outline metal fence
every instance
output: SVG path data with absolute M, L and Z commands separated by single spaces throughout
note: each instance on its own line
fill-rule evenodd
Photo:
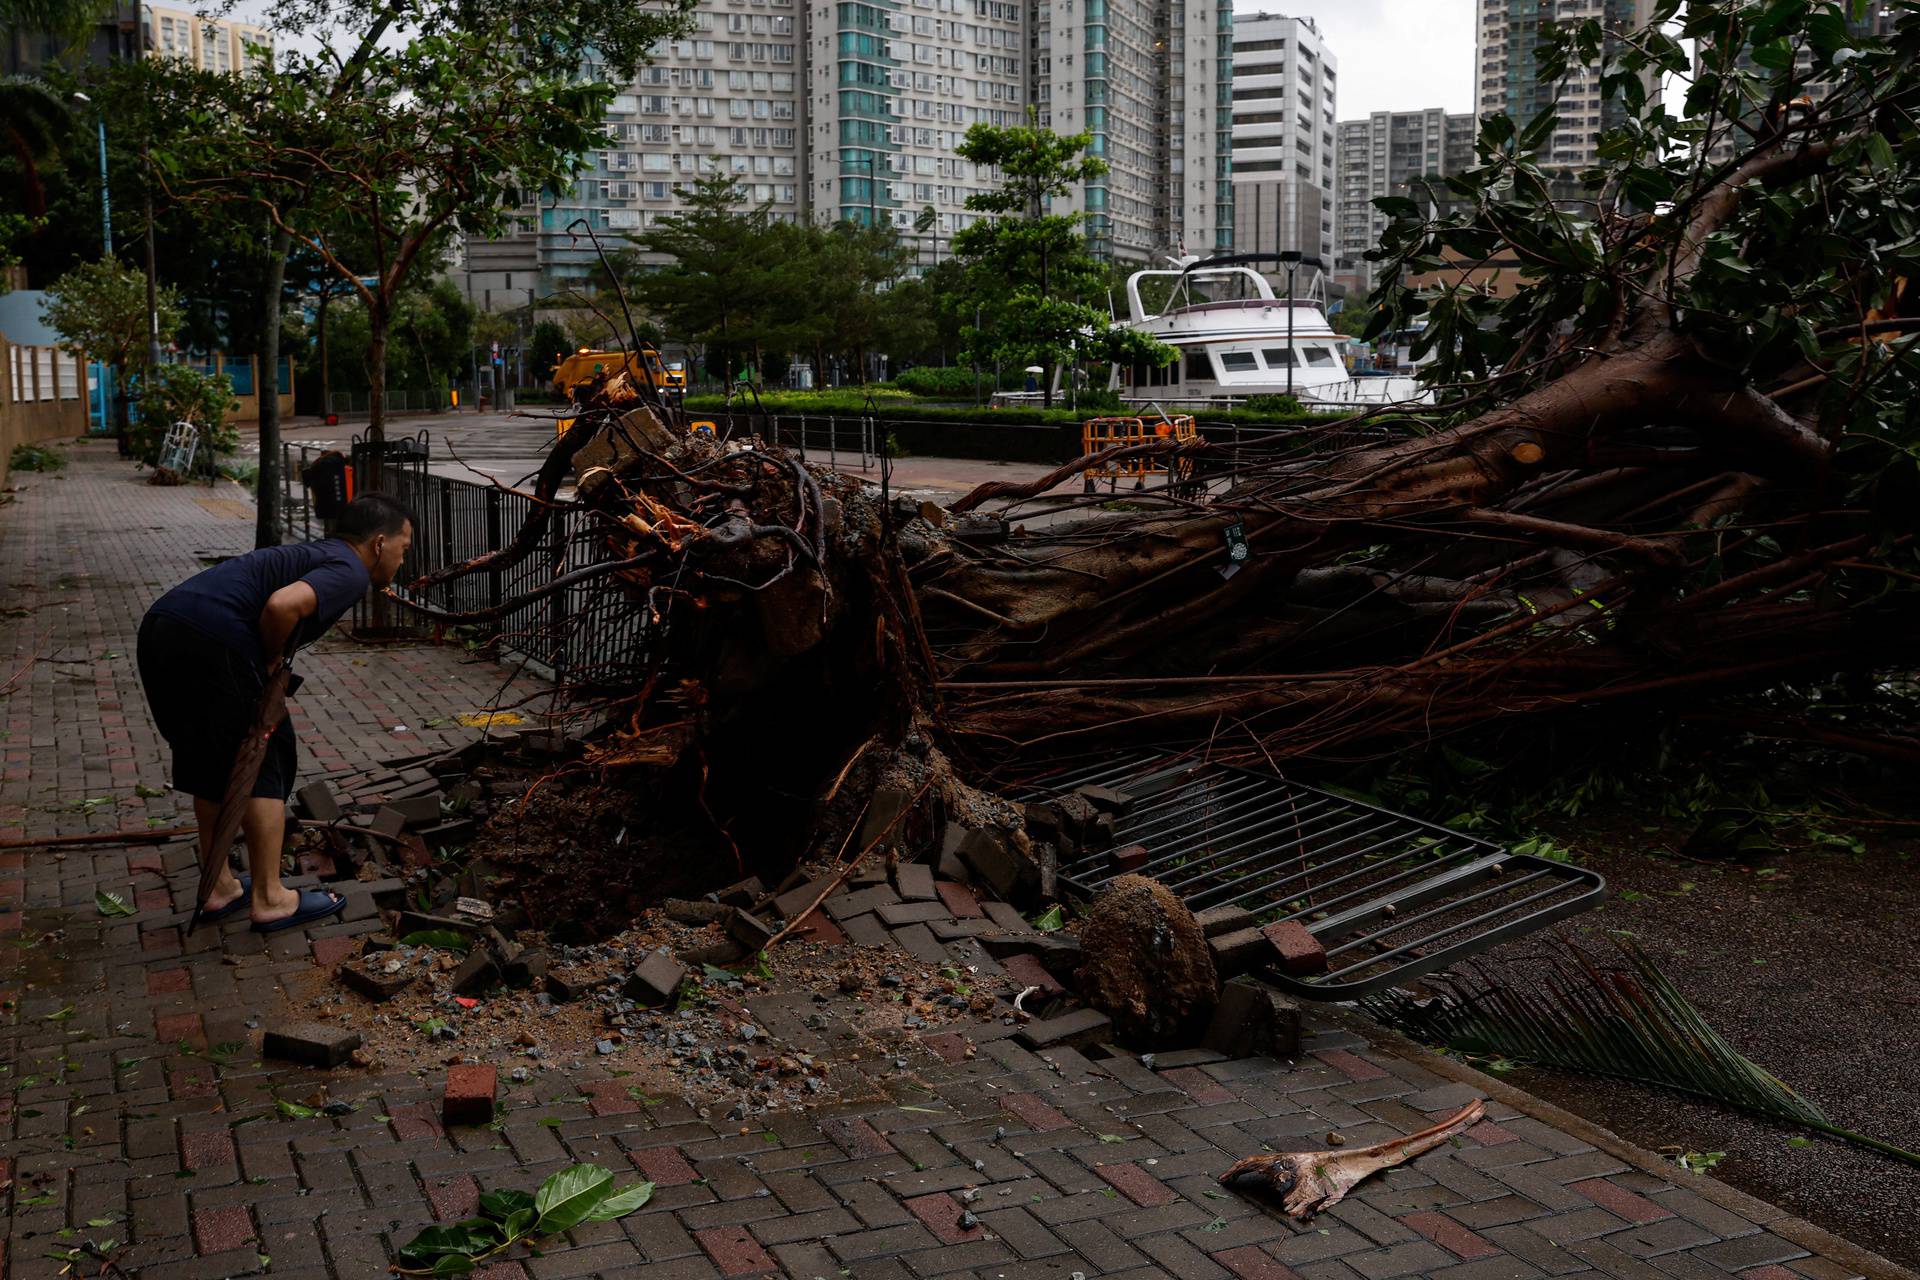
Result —
M 823 461 L 835 469 L 857 465 L 864 474 L 879 464 L 882 442 L 880 421 L 873 415 L 771 414 L 744 408 L 734 408 L 722 411 L 687 411 L 693 425 L 709 421 L 722 439 L 751 435 L 798 450 L 802 458 Z
M 391 388 L 387 389 L 386 410 L 393 413 L 411 412 L 432 413 L 448 411 L 452 406 L 450 388 L 443 386 L 429 389 L 405 388 Z M 354 391 L 336 390 L 329 393 L 327 411 L 342 417 L 370 413 L 370 392 L 363 390 Z
M 519 492 L 431 473 L 427 432 L 376 445 L 356 438 L 349 457 L 362 492 L 383 491 L 405 504 L 416 518 L 413 542 L 396 578 L 396 594 L 438 611 L 456 614 L 496 609 L 551 582 L 555 577 L 605 559 L 604 538 L 584 512 L 555 510 L 534 551 L 512 566 L 478 571 L 412 594 L 402 584 L 506 546 L 536 512 L 535 500 Z M 355 609 L 354 628 L 373 635 L 435 634 L 450 626 L 467 639 L 497 643 L 504 657 L 546 677 L 586 690 L 626 685 L 644 677 L 649 636 L 646 608 L 602 578 L 529 600 L 495 618 L 471 623 L 441 621 L 419 611 L 370 597 Z M 284 446 L 285 523 L 289 536 L 311 538 L 325 535 L 298 477 L 320 451 L 308 446 Z

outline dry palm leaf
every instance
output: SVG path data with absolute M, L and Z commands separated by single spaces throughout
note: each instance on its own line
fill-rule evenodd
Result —
M 1920 1155 L 1834 1125 L 1815 1104 L 1739 1053 L 1715 1031 L 1650 958 L 1627 938 L 1613 939 L 1626 964 L 1605 967 L 1583 948 L 1561 939 L 1534 961 L 1544 966 L 1544 978 L 1524 986 L 1480 966 L 1430 976 L 1423 980 L 1441 993 L 1425 999 L 1398 988 L 1361 1001 L 1367 1014 L 1415 1039 L 1469 1054 L 1495 1055 L 1673 1089 L 1734 1108 L 1798 1124 L 1920 1166 Z

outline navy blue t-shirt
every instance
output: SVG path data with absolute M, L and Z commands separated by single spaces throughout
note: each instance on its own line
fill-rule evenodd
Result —
M 304 579 L 316 594 L 317 610 L 296 628 L 294 643 L 304 647 L 328 630 L 370 587 L 370 574 L 351 545 L 339 538 L 264 548 L 216 564 L 172 589 L 155 602 L 150 611 L 186 624 L 216 642 L 264 667 L 268 657 L 262 653 L 258 622 L 268 600 L 277 590 Z

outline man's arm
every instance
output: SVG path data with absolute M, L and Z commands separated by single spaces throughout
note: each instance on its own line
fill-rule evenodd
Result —
M 315 614 L 318 601 L 313 587 L 303 580 L 298 580 L 275 592 L 269 599 L 260 616 L 259 625 L 263 654 L 270 670 L 277 666 L 284 657 L 291 637 L 302 620 Z

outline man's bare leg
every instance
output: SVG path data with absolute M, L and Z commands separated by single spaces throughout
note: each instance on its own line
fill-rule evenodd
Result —
M 237 876 L 233 873 L 229 860 L 222 858 L 208 897 L 201 903 L 202 910 L 209 912 L 225 907 L 238 899 L 243 891 Z M 195 818 L 198 828 L 198 845 L 203 867 L 212 838 L 220 806 L 219 802 L 194 797 Z
M 285 801 L 268 797 L 250 797 L 243 814 L 242 827 L 248 849 L 252 882 L 251 919 L 256 923 L 264 923 L 291 915 L 298 909 L 299 894 L 283 886 L 280 875 L 286 816 Z

